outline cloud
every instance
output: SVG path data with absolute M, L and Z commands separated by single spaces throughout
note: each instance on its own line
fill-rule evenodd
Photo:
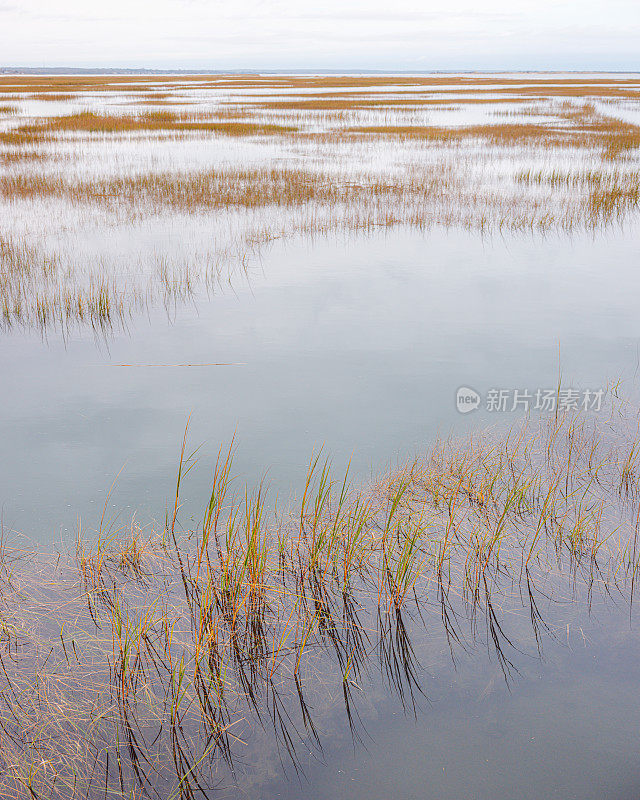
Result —
M 578 19 L 574 3 L 555 0 L 484 0 L 480 7 L 472 0 L 395 0 L 392 6 L 385 0 L 284 0 L 133 0 L 114 0 L 99 6 L 79 0 L 0 0 L 0 59 L 6 64 L 71 64 L 79 66 L 139 64 L 162 67 L 234 68 L 321 67 L 403 68 L 411 64 L 427 64 L 435 68 L 477 67 L 488 68 L 534 68 L 543 63 L 549 68 L 599 68 L 611 63 L 631 70 L 640 66 L 637 42 L 640 29 L 640 4 L 633 0 L 582 0 Z

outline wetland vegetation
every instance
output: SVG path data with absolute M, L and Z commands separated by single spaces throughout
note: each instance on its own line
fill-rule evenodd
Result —
M 442 77 L 247 77 L 139 78 L 1 77 L 0 91 L 5 101 L 0 132 L 0 199 L 3 209 L 0 285 L 3 325 L 56 326 L 91 325 L 103 331 L 166 290 L 173 298 L 188 295 L 193 282 L 206 282 L 213 263 L 217 274 L 254 258 L 267 243 L 297 235 L 369 233 L 392 227 L 464 227 L 485 233 L 596 230 L 624 222 L 638 207 L 639 85 L 635 78 L 463 76 Z M 126 274 L 102 241 L 114 227 L 133 237 L 132 222 L 169 214 L 190 215 L 183 236 L 196 240 L 200 226 L 207 224 L 215 244 L 169 262 L 166 254 L 145 256 L 136 275 Z M 94 231 L 91 250 L 77 254 L 78 225 Z M 46 236 L 33 220 L 47 219 Z
M 613 396 L 604 424 L 583 414 L 556 414 L 498 435 L 474 436 L 467 441 L 446 441 L 367 488 L 355 489 L 348 476 L 336 477 L 320 454 L 311 461 L 301 498 L 280 514 L 271 513 L 263 484 L 250 491 L 234 483 L 233 447 L 221 450 L 213 474 L 210 496 L 196 525 L 182 523 L 182 499 L 194 461 L 183 441 L 174 499 L 162 528 L 141 527 L 135 519 L 123 526 L 103 515 L 98 530 L 79 534 L 75 549 L 53 562 L 51 556 L 34 557 L 5 545 L 3 552 L 1 728 L 4 797 L 199 797 L 216 788 L 223 797 L 234 793 L 228 777 L 244 778 L 242 764 L 254 750 L 259 731 L 271 737 L 283 768 L 302 772 L 301 753 L 322 752 L 326 697 L 339 706 L 355 743 L 367 734 L 358 709 L 377 675 L 401 706 L 413 712 L 428 695 L 413 637 L 421 626 L 446 643 L 453 661 L 472 650 L 486 651 L 509 683 L 517 678 L 519 657 L 541 657 L 548 642 L 560 638 L 568 605 L 585 616 L 592 606 L 614 604 L 632 612 L 639 566 L 640 450 L 637 409 Z

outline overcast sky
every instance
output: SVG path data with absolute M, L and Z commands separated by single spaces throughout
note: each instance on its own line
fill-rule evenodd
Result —
M 106 0 L 100 3 L 87 0 L 0 0 L 0 66 L 96 66 L 225 69 L 229 68 L 424 69 L 640 69 L 640 0 L 440 0 L 223 0 Z

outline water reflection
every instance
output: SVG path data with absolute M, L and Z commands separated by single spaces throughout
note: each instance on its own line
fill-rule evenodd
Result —
M 380 238 L 275 247 L 247 286 L 197 299 L 193 306 L 179 308 L 169 325 L 164 310 L 149 309 L 148 317 L 131 320 L 128 330 L 97 349 L 93 336 L 76 332 L 65 342 L 52 335 L 44 345 L 38 334 L 9 334 L 0 348 L 0 372 L 6 376 L 0 432 L 0 478 L 5 526 L 48 545 L 61 535 L 73 539 L 79 517 L 84 527 L 93 528 L 108 488 L 125 464 L 112 498 L 114 511 L 134 509 L 143 517 L 161 518 L 171 489 L 175 453 L 190 411 L 194 442 L 203 443 L 202 460 L 237 431 L 237 470 L 244 480 L 254 484 L 268 469 L 268 480 L 282 502 L 301 487 L 308 454 L 323 445 L 341 467 L 352 457 L 352 470 L 364 480 L 394 461 L 421 452 L 436 436 L 496 423 L 496 416 L 481 411 L 463 418 L 455 411 L 455 390 L 467 384 L 485 395 L 488 389 L 556 386 L 559 362 L 568 385 L 593 388 L 634 373 L 640 336 L 634 292 L 637 239 L 633 230 L 601 238 L 492 240 L 481 243 L 474 235 L 433 232 L 426 237 L 400 232 Z M 194 496 L 206 492 L 207 469 L 196 474 Z M 238 366 L 180 367 L 171 365 L 220 363 Z

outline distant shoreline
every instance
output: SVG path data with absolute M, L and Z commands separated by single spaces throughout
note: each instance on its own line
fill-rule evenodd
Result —
M 162 69 L 140 68 L 82 68 L 60 67 L 0 67 L 0 75 L 189 75 L 272 74 L 276 75 L 305 74 L 346 75 L 354 74 L 389 75 L 466 74 L 580 74 L 584 75 L 595 74 L 638 74 L 639 70 L 596 70 L 545 70 L 529 69 L 525 70 L 499 69 L 458 69 L 429 70 L 335 69 L 259 69 L 255 68 L 237 69 Z

